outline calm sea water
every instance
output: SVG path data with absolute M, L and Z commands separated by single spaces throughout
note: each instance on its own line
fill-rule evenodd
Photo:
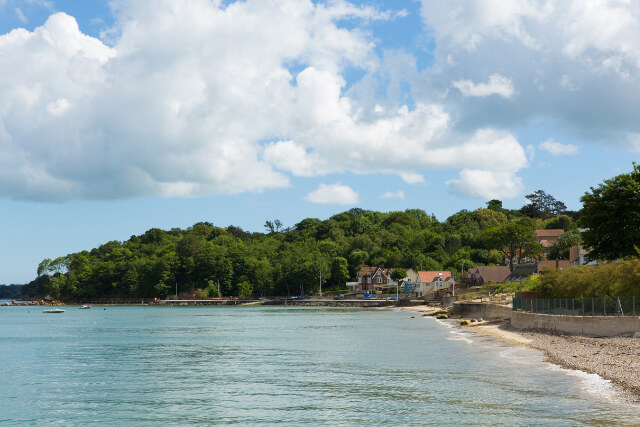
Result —
M 617 403 L 608 384 L 596 377 L 559 369 L 542 362 L 541 353 L 504 345 L 468 334 L 418 314 L 395 310 L 253 307 L 98 307 L 86 311 L 69 306 L 65 314 L 42 314 L 42 307 L 0 307 L 0 425 L 209 425 L 213 424 L 364 425 L 588 425 L 640 423 L 640 407 Z

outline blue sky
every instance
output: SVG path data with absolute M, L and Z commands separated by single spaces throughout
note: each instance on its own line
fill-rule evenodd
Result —
M 203 0 L 104 1 L 0 0 L 0 283 L 22 283 L 33 279 L 39 261 L 142 233 L 150 228 L 187 227 L 200 220 L 262 232 L 265 220 L 277 218 L 289 226 L 306 217 L 324 218 L 353 207 L 385 211 L 419 207 L 443 220 L 460 209 L 475 209 L 498 197 L 509 209 L 523 206 L 526 194 L 541 188 L 577 210 L 581 194 L 609 177 L 629 171 L 640 150 L 640 123 L 636 117 L 640 101 L 640 6 L 633 2 L 572 0 L 558 4 L 541 0 L 361 1 L 250 0 L 242 2 Z

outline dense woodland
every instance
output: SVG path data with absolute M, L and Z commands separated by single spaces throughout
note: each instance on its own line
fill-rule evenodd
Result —
M 253 296 L 315 294 L 322 282 L 323 289 L 342 289 L 363 265 L 380 265 L 427 270 L 448 270 L 459 276 L 461 271 L 477 265 L 515 264 L 544 257 L 552 259 L 567 259 L 570 247 L 581 242 L 591 250 L 591 257 L 600 261 L 601 267 L 570 269 L 536 278 L 535 286 L 542 296 L 560 296 L 640 294 L 640 249 L 640 167 L 634 163 L 632 171 L 605 181 L 582 196 L 583 209 L 579 212 L 567 211 L 565 204 L 541 190 L 528 195 L 526 204 L 519 210 L 505 210 L 500 200 L 490 200 L 484 208 L 456 213 L 442 222 L 420 209 L 381 213 L 354 208 L 325 220 L 307 218 L 288 228 L 278 220 L 265 221 L 265 232 L 249 232 L 235 226 L 219 227 L 209 222 L 200 222 L 185 230 L 176 228 L 169 230 L 151 229 L 124 242 L 112 241 L 94 249 L 42 261 L 37 268 L 37 278 L 23 287 L 23 298 L 49 296 L 59 299 L 72 300 L 99 298 L 135 298 L 164 297 L 172 292 L 200 289 L 198 296 Z M 557 244 L 545 250 L 535 239 L 534 229 L 564 229 Z M 578 233 L 578 224 L 588 230 Z
M 527 196 L 530 202 L 519 210 L 503 210 L 501 201 L 493 200 L 487 203 L 487 208 L 458 212 L 443 222 L 419 209 L 384 213 L 354 209 L 333 216 L 325 220 L 307 218 L 287 229 L 279 220 L 265 221 L 265 232 L 248 232 L 236 226 L 219 227 L 209 222 L 200 222 L 185 230 L 176 228 L 169 230 L 151 229 L 124 242 L 112 241 L 90 251 L 84 251 L 53 259 L 44 259 L 38 267 L 36 280 L 25 286 L 23 296 L 40 296 L 46 294 L 65 300 L 100 298 L 164 297 L 175 292 L 176 283 L 179 292 L 201 288 L 199 296 L 255 296 L 313 294 L 317 292 L 321 281 L 324 289 L 343 289 L 346 282 L 364 265 L 380 265 L 428 270 L 450 270 L 459 275 L 461 270 L 478 265 L 504 264 L 505 258 L 515 263 L 526 257 L 540 257 L 542 251 L 533 234 L 535 228 L 562 228 L 567 231 L 553 252 L 556 258 L 566 258 L 569 247 L 577 237 L 577 212 L 567 212 L 565 205 L 541 191 Z

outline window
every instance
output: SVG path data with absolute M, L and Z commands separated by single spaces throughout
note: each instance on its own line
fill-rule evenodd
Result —
M 379 284 L 382 283 L 382 277 L 379 276 L 377 279 L 377 283 Z

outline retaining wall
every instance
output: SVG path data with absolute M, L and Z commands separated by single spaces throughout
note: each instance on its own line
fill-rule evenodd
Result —
M 590 316 L 565 316 L 541 314 L 513 311 L 511 315 L 511 325 L 519 329 L 540 329 L 552 331 L 592 336 L 601 336 L 606 337 L 629 333 L 640 332 L 640 317 Z
M 455 303 L 454 308 L 454 313 L 469 317 L 488 319 L 505 318 L 510 318 L 512 326 L 518 329 L 539 329 L 561 333 L 569 333 L 590 336 L 606 337 L 632 333 L 640 332 L 640 317 L 622 316 L 566 316 L 542 314 L 514 311 L 508 306 L 484 303 Z
M 454 303 L 454 313 L 462 315 L 466 317 L 473 317 L 485 319 L 506 318 L 510 318 L 513 312 L 511 307 L 502 305 L 482 303 Z

